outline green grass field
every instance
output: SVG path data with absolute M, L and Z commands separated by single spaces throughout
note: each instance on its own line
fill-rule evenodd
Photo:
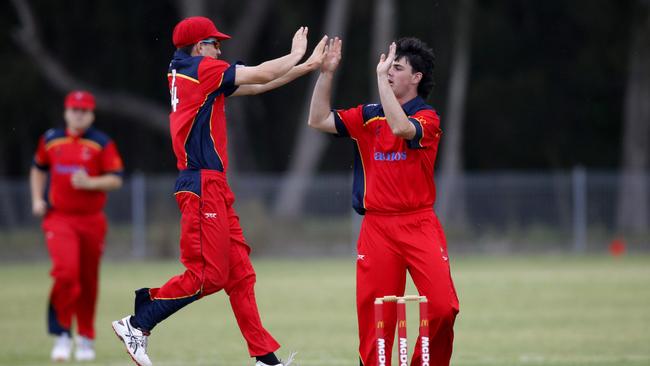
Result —
M 546 256 L 542 257 L 458 257 L 451 264 L 461 304 L 461 311 L 456 324 L 456 341 L 452 365 L 650 365 L 650 256 L 630 256 L 623 258 Z M 318 260 L 280 260 L 260 259 L 254 261 L 258 273 L 257 296 L 265 325 L 285 347 L 278 354 L 283 357 L 291 350 L 299 351 L 298 365 L 357 366 L 354 290 L 354 261 L 338 259 Z M 252 365 L 224 294 L 219 293 L 190 305 L 159 326 L 150 340 L 149 352 L 155 365 Z M 34 264 L 1 264 L 0 271 L 2 282 L 0 320 L 0 365 L 47 365 L 51 341 L 45 334 L 45 305 L 50 283 L 47 263 Z M 108 262 L 103 267 L 97 323 L 97 361 L 91 365 L 128 365 L 132 363 L 110 330 L 110 321 L 132 311 L 132 290 L 139 286 L 158 285 L 181 269 L 177 263 L 120 264 Z M 409 307 L 410 333 L 415 334 L 416 308 Z

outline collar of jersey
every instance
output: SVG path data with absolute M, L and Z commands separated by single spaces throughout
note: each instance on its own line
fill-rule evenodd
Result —
M 92 126 L 88 128 L 82 133 L 77 135 L 74 135 L 70 133 L 68 128 L 66 127 L 64 127 L 65 135 L 66 137 L 77 138 L 83 138 L 88 135 L 89 131 L 90 132 L 93 127 Z
M 424 100 L 419 96 L 417 96 L 414 98 L 402 105 L 403 110 L 404 110 L 407 115 L 412 115 L 416 113 L 417 111 L 425 109 L 433 109 L 433 108 L 426 104 Z

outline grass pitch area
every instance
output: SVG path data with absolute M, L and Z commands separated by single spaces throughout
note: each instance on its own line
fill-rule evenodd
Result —
M 650 256 L 628 256 L 623 258 L 554 256 L 550 257 L 458 257 L 452 259 L 452 269 L 461 303 L 461 311 L 456 324 L 456 339 L 452 365 L 636 365 L 650 365 Z M 253 260 L 258 273 L 257 298 L 265 325 L 284 346 L 278 354 L 284 358 L 290 350 L 299 351 L 298 365 L 357 366 L 356 321 L 354 295 L 354 258 L 348 259 Z M 150 340 L 149 352 L 155 365 L 252 365 L 225 295 L 219 293 L 190 305 L 156 328 Z M 0 276 L 2 280 L 0 320 L 0 365 L 49 365 L 50 338 L 45 335 L 45 309 L 50 283 L 47 264 L 4 264 L 0 265 Z M 101 289 L 97 321 L 97 361 L 86 365 L 132 365 L 110 328 L 110 321 L 132 311 L 133 290 L 138 286 L 157 286 L 181 270 L 180 263 L 122 263 L 106 262 L 102 268 Z M 411 345 L 416 331 L 416 307 L 408 307 Z

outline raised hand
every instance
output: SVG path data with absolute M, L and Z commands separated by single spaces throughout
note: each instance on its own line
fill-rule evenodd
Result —
M 292 42 L 291 53 L 299 55 L 302 57 L 305 53 L 307 48 L 307 41 L 308 27 L 300 27 L 296 32 L 293 37 Z
M 326 48 L 325 55 L 323 62 L 321 66 L 321 72 L 334 72 L 338 66 L 341 59 L 342 40 L 337 37 L 333 38 L 335 39 L 330 39 L 329 44 Z
M 378 76 L 385 76 L 388 72 L 394 60 L 395 60 L 396 45 L 394 41 L 389 47 L 388 57 L 382 53 L 378 64 L 376 69 Z
M 304 63 L 309 70 L 314 70 L 320 68 L 327 54 L 327 45 L 328 37 L 326 34 L 321 40 L 315 47 L 312 53 L 308 59 Z

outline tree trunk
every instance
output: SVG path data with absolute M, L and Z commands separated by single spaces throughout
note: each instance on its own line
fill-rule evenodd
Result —
M 251 103 L 244 97 L 235 97 L 227 99 L 226 110 L 228 123 L 229 147 L 229 172 L 232 178 L 239 170 L 255 170 L 257 165 L 254 156 L 250 151 L 251 143 L 247 128 L 251 123 L 245 103 Z M 271 0 L 249 0 L 233 28 L 232 43 L 224 44 L 224 52 L 232 63 L 238 60 L 245 61 L 249 59 L 257 38 L 261 33 L 261 29 L 264 24 L 264 20 L 270 10 Z M 288 51 L 290 37 L 286 37 L 286 46 Z
M 20 21 L 20 27 L 14 34 L 15 43 L 28 54 L 49 83 L 60 92 L 65 93 L 73 89 L 84 89 L 91 90 L 96 98 L 98 110 L 103 110 L 126 117 L 137 123 L 142 123 L 153 130 L 166 135 L 168 134 L 168 107 L 159 104 L 146 98 L 128 93 L 103 90 L 91 84 L 77 79 L 55 58 L 44 47 L 39 37 L 37 24 L 27 1 L 12 0 Z
M 180 0 L 176 2 L 178 11 L 181 16 L 181 18 L 185 18 L 193 16 L 205 16 L 207 8 L 206 5 L 206 0 Z
M 306 122 L 308 118 L 311 95 L 309 92 L 305 98 L 303 110 L 301 114 L 301 122 L 294 146 L 288 170 L 284 178 L 274 205 L 274 214 L 286 218 L 294 218 L 298 216 L 302 209 L 308 186 L 316 171 L 321 157 L 327 145 L 327 136 L 309 127 Z M 325 33 L 331 37 L 338 36 L 344 40 L 349 10 L 349 0 L 333 0 L 328 3 L 325 25 Z M 318 72 L 314 72 L 311 77 L 309 90 L 312 90 L 318 77 Z M 333 91 L 337 82 L 334 79 Z
M 471 56 L 471 20 L 474 0 L 461 0 L 458 5 L 455 25 L 451 74 L 449 86 L 446 113 L 441 122 L 444 133 L 441 148 L 442 168 L 437 200 L 437 211 L 444 223 L 459 227 L 464 226 L 466 221 L 466 211 L 463 178 L 463 143 L 462 138 L 464 118 L 464 112 L 469 74 L 469 68 Z
M 622 146 L 621 178 L 618 202 L 617 227 L 620 232 L 638 233 L 648 229 L 648 158 L 650 138 L 650 6 L 643 5 L 644 12 L 643 16 L 633 29 L 629 60 L 628 78 L 624 103 L 624 126 Z

